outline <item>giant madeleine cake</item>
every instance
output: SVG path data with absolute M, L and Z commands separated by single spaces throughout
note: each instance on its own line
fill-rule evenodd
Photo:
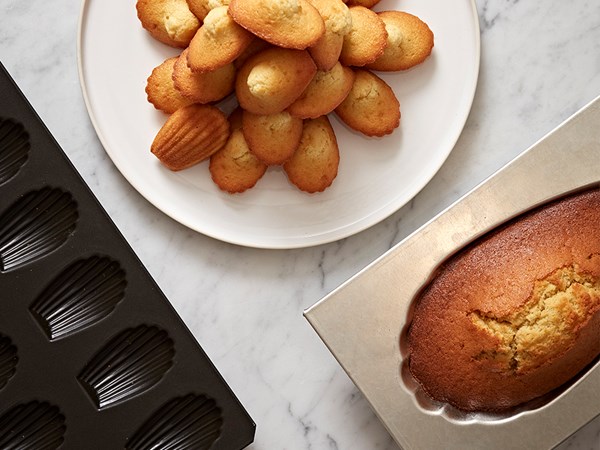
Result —
M 446 261 L 416 300 L 411 324 L 408 330 L 409 365 L 412 375 L 432 398 L 466 411 L 495 411 L 504 410 L 544 395 L 567 382 L 589 365 L 600 354 L 600 187 L 565 197 L 524 214 L 483 236 Z

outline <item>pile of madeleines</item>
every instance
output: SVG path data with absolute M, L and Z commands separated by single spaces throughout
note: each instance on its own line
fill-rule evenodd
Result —
M 433 33 L 425 22 L 410 13 L 392 10 L 376 12 L 372 9 L 378 0 L 279 0 L 137 0 L 137 13 L 143 27 L 156 39 L 170 46 L 183 49 L 179 56 L 168 58 L 151 72 L 146 85 L 147 100 L 169 116 L 152 143 L 151 151 L 169 170 L 180 171 L 208 159 L 211 178 L 222 191 L 240 193 L 254 186 L 271 166 L 281 166 L 291 183 L 307 193 L 321 192 L 331 185 L 337 175 L 340 156 L 336 137 L 327 115 L 333 112 L 350 128 L 367 136 L 382 136 L 392 133 L 400 124 L 400 104 L 390 86 L 372 71 L 403 71 L 422 63 L 431 53 L 434 43 Z M 217 103 L 234 93 L 239 106 L 227 117 Z

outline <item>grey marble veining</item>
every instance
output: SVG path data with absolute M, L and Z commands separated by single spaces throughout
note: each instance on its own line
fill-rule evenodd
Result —
M 467 124 L 453 152 L 436 176 L 414 199 L 389 218 L 359 234 L 335 243 L 300 250 L 270 251 L 236 247 L 193 232 L 161 213 L 141 197 L 123 178 L 106 155 L 93 130 L 83 102 L 77 72 L 76 41 L 80 2 L 71 0 L 33 1 L 2 0 L 0 10 L 0 60 L 8 69 L 66 153 L 257 423 L 255 449 L 398 449 L 368 405 L 304 319 L 301 312 L 328 293 L 524 150 L 600 93 L 600 2 L 592 0 L 557 1 L 477 0 L 481 29 L 481 67 L 477 92 Z M 559 449 L 591 450 L 600 448 L 600 419 L 596 419 L 564 442 Z M 401 0 L 407 9 L 413 0 Z

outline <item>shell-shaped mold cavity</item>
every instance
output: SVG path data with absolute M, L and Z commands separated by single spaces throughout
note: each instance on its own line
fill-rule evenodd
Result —
M 153 326 L 142 325 L 135 328 L 128 329 L 120 333 L 110 340 L 89 362 L 84 368 L 78 377 L 79 382 L 90 396 L 98 409 L 104 409 L 128 400 L 150 389 L 159 382 L 172 365 L 175 352 L 173 342 L 165 331 Z
M 209 449 L 220 435 L 223 421 L 221 412 L 214 400 L 203 395 L 190 394 L 183 397 L 177 398 L 164 405 L 148 419 L 125 446 L 126 450 L 152 450 L 156 449 L 199 450 Z
M 18 360 L 17 350 L 8 337 L 0 334 L 0 390 L 5 386 L 15 373 Z
M 32 304 L 30 310 L 51 340 L 59 339 L 73 334 L 78 331 L 93 325 L 109 315 L 124 296 L 126 284 L 125 273 L 117 262 L 105 257 L 94 256 L 90 258 L 76 261 L 61 272 Z
M 58 407 L 45 402 L 32 401 L 32 402 L 15 406 L 0 416 L 0 448 L 4 449 L 25 450 L 53 450 L 58 448 L 62 445 L 66 428 L 64 416 L 60 412 Z
M 44 257 L 62 245 L 68 238 L 75 228 L 78 217 L 77 204 L 69 193 L 56 188 L 43 188 L 43 189 L 27 193 L 6 210 L 0 217 L 0 271 L 8 271 Z
M 0 186 L 16 175 L 27 160 L 30 148 L 29 136 L 23 125 L 11 119 L 0 118 Z

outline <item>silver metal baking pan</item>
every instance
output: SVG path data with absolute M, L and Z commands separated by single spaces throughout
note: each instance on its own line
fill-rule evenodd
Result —
M 600 413 L 600 361 L 596 361 L 587 371 L 569 384 L 544 398 L 501 415 L 465 414 L 446 405 L 434 403 L 421 392 L 406 370 L 400 338 L 410 321 L 412 300 L 446 258 L 481 235 L 510 219 L 532 208 L 568 193 L 592 186 L 600 186 L 600 96 L 537 143 L 330 294 L 304 312 L 305 316 L 349 376 L 365 396 L 385 426 L 399 445 L 406 449 L 533 448 L 552 448 Z

